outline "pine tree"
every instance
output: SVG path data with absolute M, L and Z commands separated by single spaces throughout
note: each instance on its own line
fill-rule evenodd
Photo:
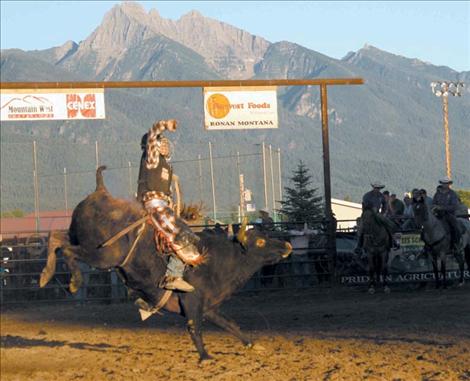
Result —
M 294 187 L 284 187 L 285 192 L 287 195 L 285 201 L 281 201 L 282 208 L 280 209 L 280 213 L 287 218 L 288 222 L 305 223 L 311 228 L 319 226 L 324 214 L 322 201 L 322 197 L 316 195 L 318 188 L 310 188 L 311 181 L 311 177 L 308 173 L 308 169 L 301 160 L 298 165 L 298 166 L 290 180 Z

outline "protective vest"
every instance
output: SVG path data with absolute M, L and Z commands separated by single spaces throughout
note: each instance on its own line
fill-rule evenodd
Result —
M 141 199 L 146 192 L 153 191 L 160 192 L 171 197 L 172 168 L 163 155 L 160 154 L 158 166 L 153 169 L 147 169 L 144 156 L 143 159 L 142 157 L 139 175 L 138 198 Z

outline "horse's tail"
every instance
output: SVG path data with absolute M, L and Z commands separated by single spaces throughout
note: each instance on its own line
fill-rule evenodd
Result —
M 107 189 L 104 183 L 102 172 L 104 170 L 107 168 L 104 164 L 103 166 L 98 167 L 96 173 L 96 187 L 95 191 L 107 191 Z

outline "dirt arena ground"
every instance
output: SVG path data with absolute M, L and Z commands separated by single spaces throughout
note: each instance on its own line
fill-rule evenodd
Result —
M 155 316 L 142 323 L 133 304 L 96 305 L 62 305 L 3 309 L 1 320 L 1 381 L 20 380 L 56 381 L 73 380 L 240 380 L 447 380 L 470 380 L 470 284 L 460 289 L 452 288 L 446 291 L 424 290 L 392 290 L 391 294 L 368 295 L 364 290 L 355 289 L 266 292 L 252 295 L 238 295 L 224 305 L 223 312 L 233 318 L 261 347 L 247 351 L 235 338 L 209 324 L 205 325 L 205 341 L 207 349 L 215 358 L 199 365 L 197 354 L 185 330 L 183 318 L 173 315 Z

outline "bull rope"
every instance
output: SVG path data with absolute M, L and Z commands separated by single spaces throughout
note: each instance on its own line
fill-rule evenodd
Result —
M 136 228 L 142 224 L 147 220 L 148 216 L 146 214 L 145 216 L 136 221 L 116 234 L 110 238 L 102 244 L 101 244 L 97 247 L 100 248 L 106 247 L 112 244 L 130 231 Z
M 124 260 L 118 267 L 124 267 L 130 260 L 137 244 L 144 232 L 146 227 L 146 223 L 142 223 L 140 228 L 139 229 L 137 236 L 132 245 L 125 259 Z

